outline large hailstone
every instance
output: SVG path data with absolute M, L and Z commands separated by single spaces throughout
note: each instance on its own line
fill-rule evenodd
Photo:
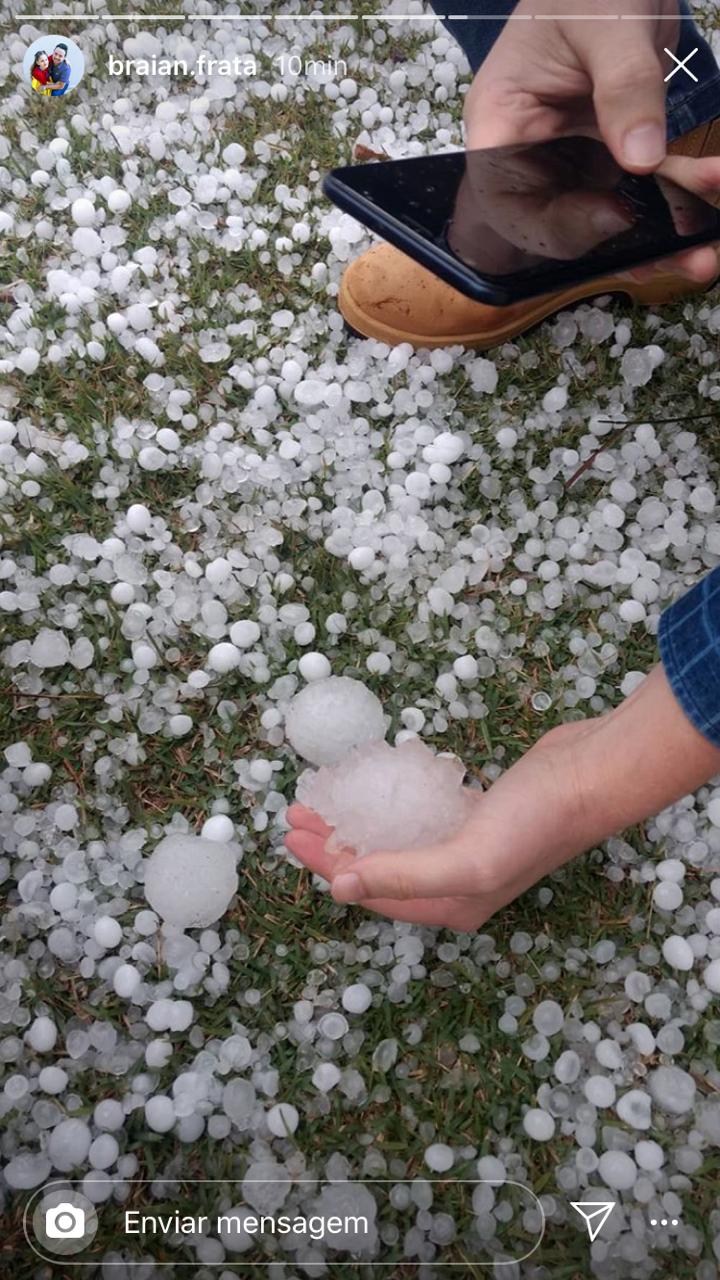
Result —
M 217 921 L 225 913 L 238 888 L 237 864 L 240 852 L 237 845 L 186 835 L 170 835 L 161 840 L 145 863 L 145 895 L 149 904 L 165 922 L 181 929 L 206 927 Z
M 350 846 L 360 854 L 378 850 L 394 850 L 419 848 L 450 839 L 468 819 L 473 807 L 472 793 L 462 786 L 465 769 L 460 761 L 446 756 L 436 756 L 420 739 L 408 739 L 396 747 L 376 740 L 352 749 L 339 764 L 303 773 L 298 782 L 297 799 L 320 815 L 334 830 L 334 846 Z
M 286 737 L 298 755 L 316 765 L 332 765 L 342 760 L 351 749 L 368 741 L 385 738 L 386 725 L 381 702 L 366 686 L 359 681 L 346 677 L 331 676 L 327 678 L 312 681 L 293 698 L 286 715 L 285 724 Z

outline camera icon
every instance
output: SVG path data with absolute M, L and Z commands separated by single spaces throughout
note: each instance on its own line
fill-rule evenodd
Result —
M 84 1237 L 86 1229 L 86 1219 L 84 1210 L 68 1202 L 62 1202 L 45 1211 L 45 1233 L 48 1239 L 57 1240 L 78 1240 Z
M 61 1185 L 49 1184 L 42 1190 L 31 1209 L 31 1228 L 41 1256 L 47 1253 L 68 1257 L 84 1253 L 92 1243 L 99 1229 L 99 1223 L 96 1207 L 90 1199 L 63 1181 Z M 32 1245 L 32 1239 L 28 1235 L 28 1242 Z

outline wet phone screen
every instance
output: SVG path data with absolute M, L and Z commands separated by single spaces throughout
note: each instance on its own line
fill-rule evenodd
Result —
M 325 192 L 334 202 L 472 298 L 501 305 L 644 263 L 720 237 L 720 211 L 666 179 L 633 175 L 620 169 L 603 143 L 581 136 L 521 147 L 455 152 L 334 169 L 325 181 Z

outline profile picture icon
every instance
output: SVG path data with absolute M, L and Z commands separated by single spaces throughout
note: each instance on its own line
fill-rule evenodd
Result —
M 83 76 L 85 63 L 84 56 L 75 42 L 68 37 L 51 33 L 35 40 L 26 52 L 23 62 L 24 77 L 35 94 L 47 98 L 61 97 L 76 88 Z

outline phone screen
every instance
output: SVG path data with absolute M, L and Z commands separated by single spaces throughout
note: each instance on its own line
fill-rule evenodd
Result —
M 412 240 L 419 236 L 437 255 L 468 268 L 481 279 L 503 286 L 511 297 L 541 292 L 573 280 L 592 277 L 648 261 L 720 236 L 720 210 L 663 178 L 637 176 L 621 170 L 604 144 L 586 137 L 567 137 L 529 146 L 451 153 L 350 167 L 337 171 L 335 176 L 358 199 L 353 211 L 362 220 L 364 207 L 372 224 L 379 228 L 378 214 L 388 239 L 411 233 L 403 246 L 412 254 Z

